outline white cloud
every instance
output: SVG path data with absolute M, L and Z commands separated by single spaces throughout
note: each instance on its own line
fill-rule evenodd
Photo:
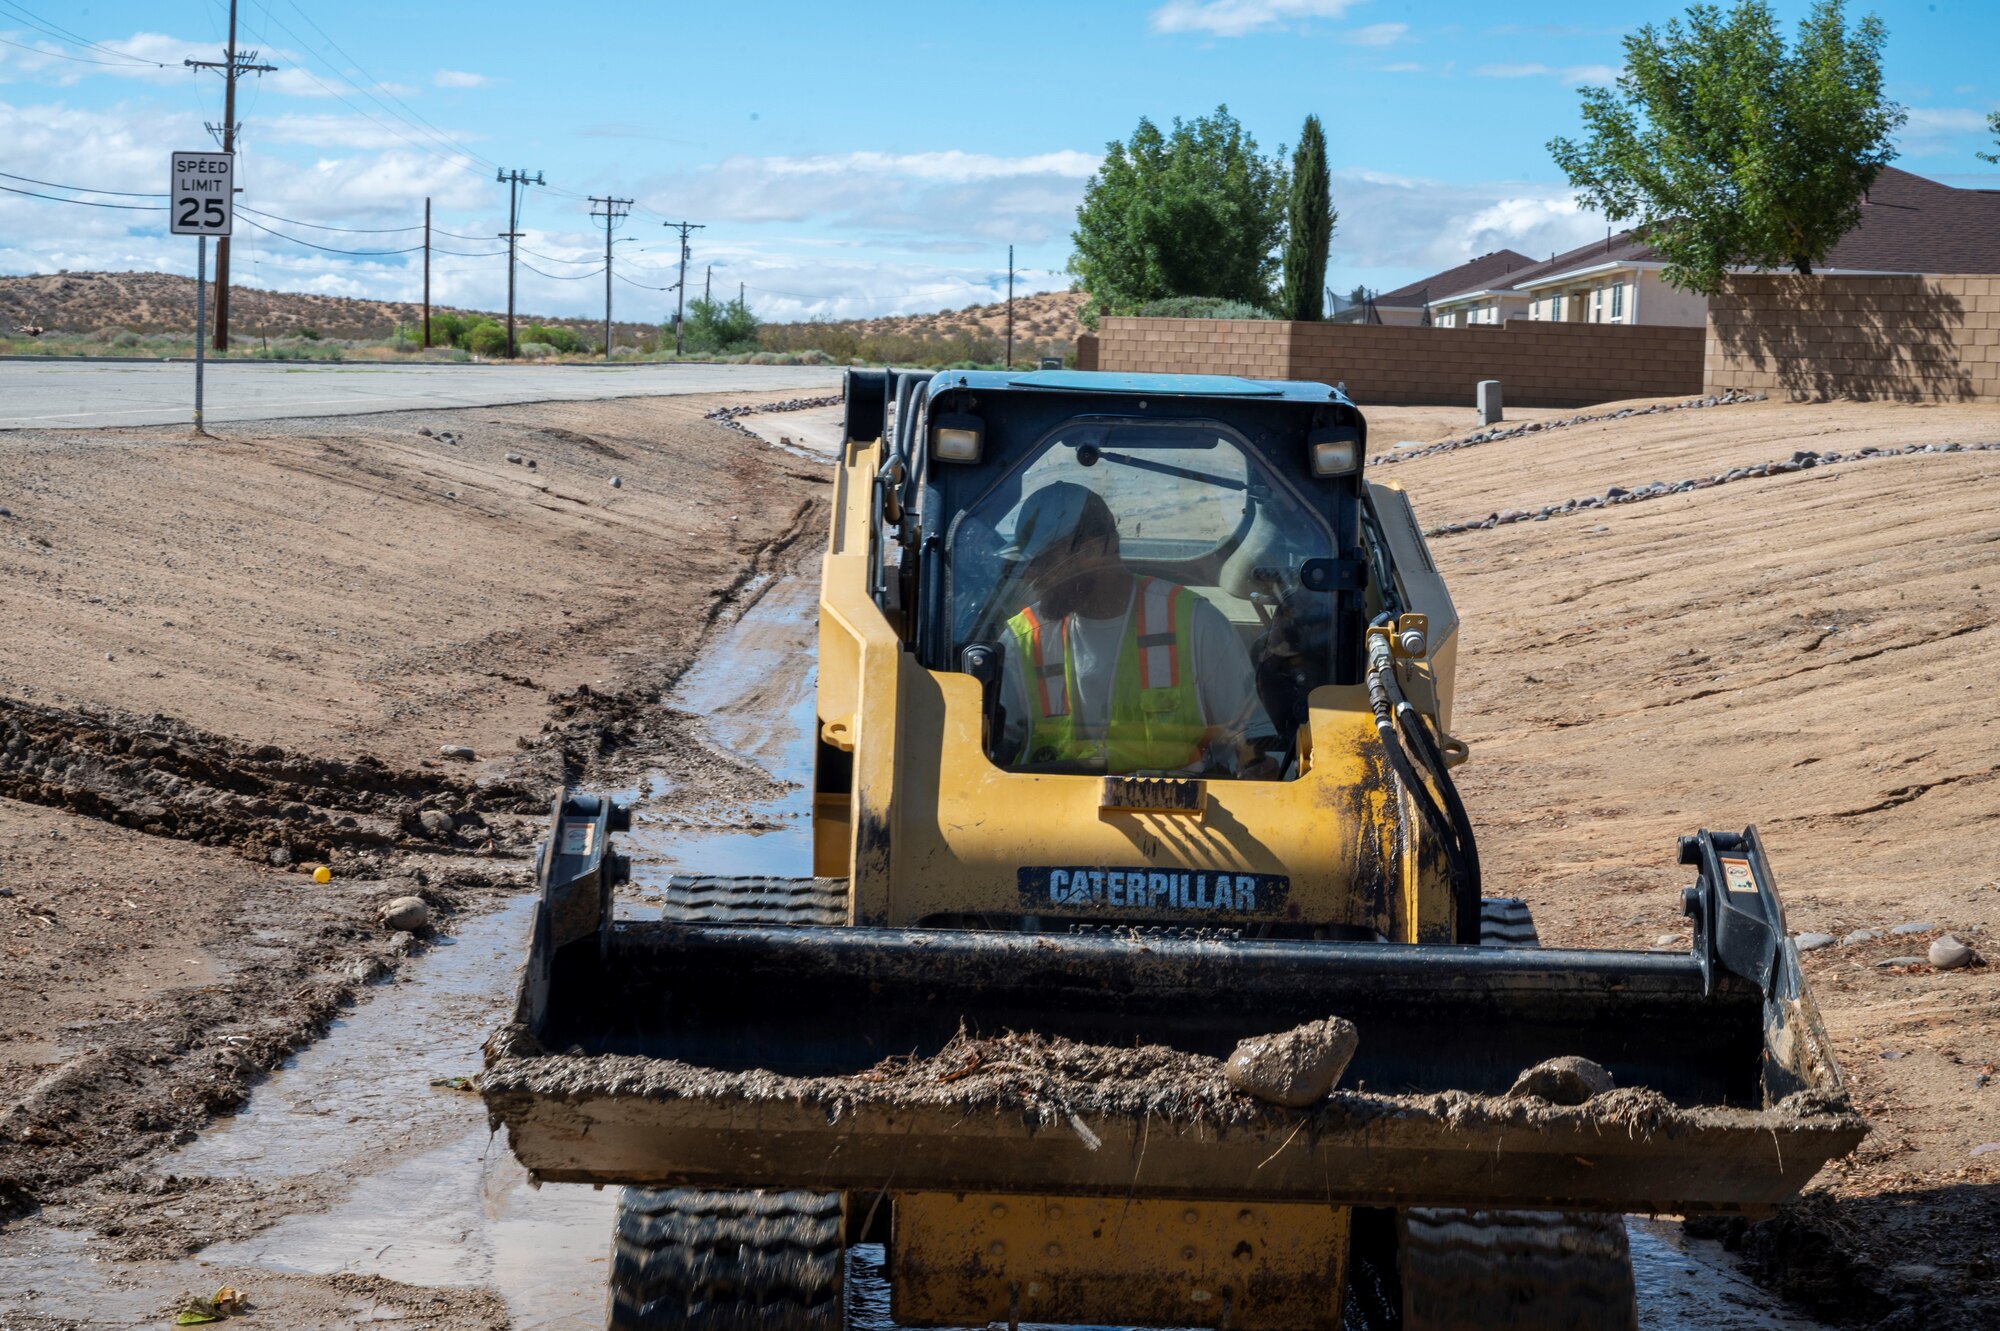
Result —
M 1333 263 L 1340 270 L 1395 270 L 1414 276 L 1444 269 L 1486 252 L 1510 247 L 1538 260 L 1603 235 L 1604 220 L 1578 206 L 1567 187 L 1519 181 L 1455 184 L 1366 170 L 1336 172 L 1333 197 L 1340 216 L 1333 244 Z
M 1561 73 L 1564 82 L 1573 85 L 1607 85 L 1615 82 L 1623 72 L 1621 68 L 1602 64 L 1585 64 L 1565 67 Z
M 1151 13 L 1151 27 L 1161 33 L 1203 32 L 1222 37 L 1236 37 L 1264 29 L 1287 27 L 1297 20 L 1317 18 L 1338 19 L 1358 0 L 1170 0 Z
M 647 206 L 736 223 L 812 223 L 908 237 L 923 236 L 943 246 L 964 247 L 977 240 L 1033 244 L 1064 235 L 1070 227 L 1084 183 L 1101 162 L 1095 154 L 1063 150 L 1014 158 L 955 151 L 908 154 L 869 152 L 807 156 L 735 157 L 657 183 L 646 190 Z
M 265 87 L 288 96 L 316 99 L 332 98 L 343 95 L 343 90 L 337 82 L 321 78 L 301 64 L 282 65 L 276 72 L 261 76 Z
M 1384 22 L 1364 26 L 1342 34 L 1345 41 L 1352 45 L 1375 47 L 1393 45 L 1406 39 L 1410 26 L 1404 23 Z
M 432 77 L 433 84 L 439 88 L 460 89 L 471 89 L 485 87 L 492 83 L 492 79 L 479 73 L 446 69 L 440 69 Z
M 1416 62 L 1397 62 L 1382 66 L 1382 72 L 1391 73 L 1422 73 L 1426 66 Z
M 1978 109 L 1943 107 L 1909 107 L 1907 121 L 1897 137 L 1897 146 L 1904 152 L 1913 155 L 1927 155 L 1955 148 L 1969 135 L 1979 135 L 1983 141 L 1988 125 L 1988 113 Z M 1983 150 L 1987 145 L 1982 141 L 1979 146 Z
M 1621 72 L 1617 67 L 1601 64 L 1585 64 L 1555 67 L 1536 62 L 1487 64 L 1476 67 L 1472 72 L 1475 77 L 1506 78 L 1554 77 L 1569 85 L 1594 84 L 1606 84 L 1616 80 Z

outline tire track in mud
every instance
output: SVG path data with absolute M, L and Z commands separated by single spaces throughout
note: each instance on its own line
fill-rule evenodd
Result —
M 450 853 L 501 853 L 519 844 L 513 829 L 491 826 L 484 815 L 539 813 L 546 802 L 536 792 L 511 782 L 483 783 L 441 772 L 399 771 L 369 756 L 348 760 L 308 757 L 273 745 L 251 746 L 165 716 L 139 717 L 109 709 L 66 709 L 0 697 L 0 796 L 63 810 L 151 834 L 230 850 L 280 866 L 352 852 L 400 849 Z

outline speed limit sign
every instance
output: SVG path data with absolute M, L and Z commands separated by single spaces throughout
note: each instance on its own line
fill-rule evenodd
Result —
M 172 235 L 227 236 L 232 235 L 233 215 L 233 154 L 218 152 L 173 152 L 171 161 L 170 228 Z

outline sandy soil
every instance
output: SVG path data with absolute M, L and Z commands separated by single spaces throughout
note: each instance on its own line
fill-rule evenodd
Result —
M 254 1079 L 325 1030 L 367 984 L 530 877 L 525 857 L 558 781 L 668 762 L 687 777 L 687 800 L 709 809 L 769 793 L 762 773 L 692 736 L 691 719 L 656 704 L 714 626 L 729 619 L 759 577 L 817 552 L 828 480 L 825 467 L 704 418 L 719 402 L 692 398 L 411 413 L 229 428 L 201 444 L 158 431 L 16 432 L 3 443 L 0 596 L 11 631 L 0 648 L 0 1223 L 85 1225 L 133 1270 L 259 1223 L 271 1199 L 185 1184 L 146 1164 L 243 1102 Z M 506 1324 L 488 1292 L 422 1290 L 342 1277 L 268 1279 L 258 1292 L 286 1309 L 286 1326 L 341 1326 L 392 1314 L 455 1329 Z M 383 930 L 375 915 L 384 900 L 413 892 L 431 903 L 434 929 L 420 936 Z M 0 1326 L 67 1326 L 93 1309 L 55 1306 Z M 472 759 L 445 758 L 444 744 L 470 746 Z
M 2000 1314 L 2000 1152 L 1971 1153 L 2000 1137 L 2000 969 L 1883 965 L 1949 930 L 2000 962 L 2000 736 L 1991 683 L 2000 667 L 2000 453 L 1959 453 L 1853 462 L 1600 511 L 1438 538 L 1432 544 L 1463 618 L 1456 730 L 1473 748 L 1460 782 L 1480 830 L 1488 892 L 1525 895 L 1549 943 L 1642 946 L 1682 933 L 1673 849 L 1676 834 L 1755 823 L 1766 837 L 1794 932 L 1884 930 L 1883 937 L 1808 953 L 1804 961 L 1857 1101 L 1876 1129 L 1850 1161 L 1823 1174 L 1803 1203 L 1776 1223 L 1727 1229 L 1780 1285 L 1830 1318 L 1871 1322 L 1911 1307 L 1926 1326 L 1991 1324 Z M 1548 431 L 1379 469 L 1411 490 L 1426 525 L 1789 457 L 1795 451 L 2000 440 L 2000 412 L 1990 407 L 1750 403 Z M 1371 413 L 1374 438 L 1398 437 L 1400 411 Z
M 720 402 L 680 399 L 414 413 L 240 428 L 201 445 L 155 430 L 10 435 L 1 447 L 0 612 L 32 630 L 0 638 L 0 1208 L 96 1232 L 89 1253 L 140 1274 L 218 1235 L 261 1225 L 269 1197 L 171 1181 L 148 1161 L 240 1102 L 252 1079 L 339 1016 L 360 985 L 431 942 L 377 928 L 374 908 L 404 891 L 426 895 L 443 935 L 526 878 L 520 853 L 557 778 L 680 761 L 706 811 L 769 792 L 769 783 L 693 735 L 688 718 L 653 704 L 758 573 L 812 557 L 824 511 L 825 467 L 703 417 Z M 1721 1229 L 1773 1283 L 1835 1322 L 1897 1326 L 1989 1325 L 1999 1318 L 2000 1152 L 1971 1153 L 2000 1136 L 2000 970 L 1879 966 L 1949 929 L 2000 961 L 2000 762 L 1991 705 L 2000 569 L 2000 453 L 1957 453 L 1855 462 L 1434 541 L 1464 619 L 1456 728 L 1474 747 L 1462 779 L 1494 891 L 1526 895 L 1549 942 L 1644 946 L 1683 934 L 1672 838 L 1698 826 L 1762 828 L 1797 931 L 1929 926 L 1810 953 L 1805 962 L 1872 1137 L 1778 1221 Z M 1823 450 L 2000 439 L 1993 408 L 1759 403 L 1571 426 L 1389 465 L 1430 525 Z M 347 1326 L 365 1317 L 414 1318 L 452 1331 L 505 1324 L 492 1295 L 345 1277 L 265 1277 L 255 1292 L 291 1326 Z M 1417 409 L 1371 412 L 1371 449 L 1465 433 L 1470 413 Z M 72 1326 L 93 1310 L 58 1306 L 0 1319 L 10 1329 Z M 301 872 L 316 860 L 335 871 L 323 886 Z

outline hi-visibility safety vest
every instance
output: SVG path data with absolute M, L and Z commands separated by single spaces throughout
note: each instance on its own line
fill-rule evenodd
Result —
M 1031 733 L 1019 761 L 1036 764 L 1104 758 L 1107 774 L 1183 769 L 1199 762 L 1208 737 L 1192 670 L 1191 625 L 1197 598 L 1189 589 L 1159 579 L 1141 578 L 1115 668 L 1108 725 L 1102 739 L 1077 734 L 1078 696 L 1075 662 L 1069 647 L 1069 620 L 1048 624 L 1029 606 L 1008 621 L 1017 649 L 1016 660 L 1026 665 Z

